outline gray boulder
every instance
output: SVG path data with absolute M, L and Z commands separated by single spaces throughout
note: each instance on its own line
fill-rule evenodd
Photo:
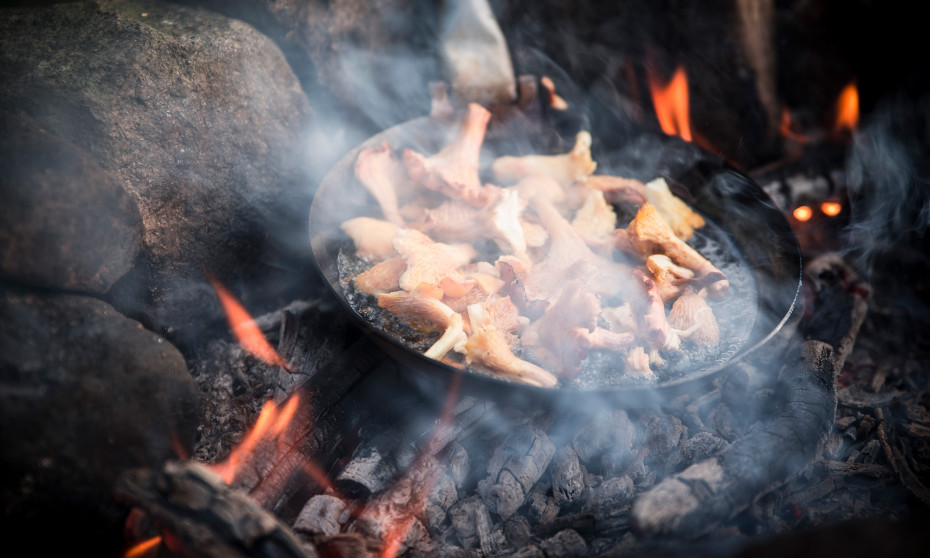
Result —
M 138 205 L 144 227 L 141 262 L 115 286 L 111 300 L 121 309 L 163 331 L 185 330 L 217 316 L 218 307 L 203 279 L 206 272 L 229 284 L 259 283 L 270 271 L 264 262 L 285 260 L 307 253 L 306 219 L 312 187 L 307 183 L 302 140 L 311 113 L 308 101 L 280 50 L 271 40 L 245 23 L 208 11 L 153 1 L 98 1 L 54 5 L 35 9 L 0 10 L 0 103 L 8 112 L 33 118 L 38 125 L 85 149 L 104 170 L 116 176 Z

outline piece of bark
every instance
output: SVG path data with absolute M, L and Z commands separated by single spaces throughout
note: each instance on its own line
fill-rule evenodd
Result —
M 544 431 L 529 425 L 521 425 L 516 427 L 495 451 L 488 465 L 488 477 L 480 482 L 478 490 L 487 503 L 489 510 L 505 519 L 511 516 L 524 503 L 527 493 L 546 470 L 555 452 L 555 448 Z
M 181 542 L 188 551 L 204 557 L 234 557 L 303 558 L 317 556 L 313 545 L 301 542 L 288 528 L 244 493 L 230 487 L 217 475 L 198 462 L 172 462 L 165 463 L 163 470 L 134 469 L 121 476 L 117 484 L 116 496 L 125 502 L 143 511 L 161 528 L 163 533 Z

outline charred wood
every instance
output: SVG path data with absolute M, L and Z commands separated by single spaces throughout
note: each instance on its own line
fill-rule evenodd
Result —
M 561 448 L 555 455 L 550 466 L 550 474 L 552 481 L 552 490 L 555 501 L 558 505 L 563 507 L 573 504 L 581 499 L 585 490 L 584 473 L 575 450 L 569 445 Z
M 205 557 L 236 557 L 303 558 L 317 555 L 314 546 L 302 542 L 273 515 L 262 508 L 244 492 L 231 488 L 204 466 L 193 462 L 168 462 L 161 471 L 138 469 L 127 471 L 118 482 L 116 493 L 120 499 L 144 511 L 164 532 L 179 540 L 189 551 Z
M 310 499 L 301 511 L 293 525 L 293 529 L 298 532 L 313 536 L 322 535 L 334 536 L 340 533 L 344 525 L 349 521 L 350 511 L 347 505 L 340 499 L 334 496 L 325 494 L 319 494 Z
M 488 477 L 479 483 L 478 490 L 487 503 L 490 510 L 505 519 L 509 518 L 524 502 L 528 493 L 546 470 L 555 452 L 555 448 L 544 431 L 531 425 L 517 426 L 513 431 L 495 451 L 488 465 Z

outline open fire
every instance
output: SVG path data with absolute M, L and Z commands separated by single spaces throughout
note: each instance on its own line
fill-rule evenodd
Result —
M 492 2 L 479 24 L 499 23 L 518 74 L 516 103 L 486 107 L 557 154 L 571 150 L 577 128 L 591 129 L 596 159 L 639 181 L 663 176 L 686 185 L 707 180 L 720 167 L 759 184 L 797 236 L 804 263 L 803 287 L 793 312 L 760 350 L 705 379 L 628 398 L 555 399 L 487 390 L 461 374 L 438 375 L 414 368 L 362 332 L 316 276 L 305 232 L 311 189 L 349 148 L 386 128 L 429 113 L 447 121 L 466 103 L 435 85 L 448 71 L 435 61 L 436 39 L 451 36 L 443 9 L 394 0 L 365 8 L 333 1 L 322 11 L 312 3 L 183 2 L 188 6 L 95 1 L 0 9 L 0 69 L 10 78 L 0 89 L 0 176 L 12 210 L 0 209 L 0 297 L 0 441 L 3 445 L 4 534 L 59 553 L 76 544 L 123 556 L 456 556 L 762 556 L 772 552 L 802 554 L 837 532 L 853 548 L 840 551 L 855 558 L 877 541 L 892 556 L 920 555 L 929 540 L 913 528 L 930 508 L 930 388 L 924 370 L 930 347 L 917 333 L 927 327 L 926 232 L 928 221 L 926 76 L 874 66 L 857 41 L 863 37 L 912 36 L 874 15 L 887 13 L 856 1 L 842 17 L 853 26 L 825 25 L 837 6 L 815 10 L 805 3 L 720 2 L 702 12 L 665 2 L 542 4 L 534 15 L 511 2 Z M 28 29 L 46 29 L 59 43 L 48 45 Z M 747 229 L 761 238 L 772 232 L 762 221 Z M 430 38 L 413 31 L 424 27 L 443 31 Z M 745 223 L 745 213 L 714 216 Z

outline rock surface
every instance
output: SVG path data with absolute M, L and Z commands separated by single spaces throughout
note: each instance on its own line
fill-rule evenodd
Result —
M 80 148 L 42 129 L 29 119 L 0 111 L 0 188 L 4 201 L 0 206 L 0 275 L 16 282 L 63 290 L 104 293 L 130 269 L 141 245 L 142 225 L 137 205 L 124 189 L 121 182 L 105 171 Z
M 306 219 L 311 188 L 306 182 L 302 138 L 311 114 L 308 101 L 283 55 L 272 41 L 247 24 L 207 11 L 158 2 L 102 0 L 55 5 L 38 9 L 11 9 L 0 11 L 0 102 L 10 113 L 32 117 L 42 127 L 85 149 L 103 169 L 115 175 L 138 203 L 144 227 L 142 262 L 115 287 L 114 304 L 159 330 L 176 330 L 191 327 L 191 314 L 201 320 L 218 312 L 214 297 L 201 297 L 204 271 L 227 283 L 255 281 L 268 273 L 269 253 L 306 252 Z
M 179 453 L 192 451 L 197 415 L 197 388 L 178 349 L 98 299 L 74 295 L 50 295 L 8 290 L 0 293 L 0 447 L 3 454 L 0 466 L 4 500 L 1 531 L 27 543 L 32 551 L 49 547 L 96 549 L 113 541 L 129 511 L 114 501 L 113 484 L 122 471 L 131 467 L 158 467 Z

